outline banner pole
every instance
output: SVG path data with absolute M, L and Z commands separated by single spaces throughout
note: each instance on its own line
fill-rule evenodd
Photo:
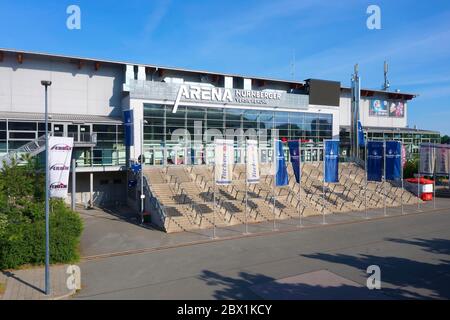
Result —
M 367 165 L 367 141 L 365 141 L 364 148 L 365 148 L 364 153 L 365 151 L 365 188 L 364 192 L 365 208 L 365 218 L 368 219 L 368 215 L 367 200 L 367 192 L 368 182 Z
M 301 139 L 299 139 L 298 144 L 298 157 L 299 175 L 299 185 L 298 200 L 298 204 L 299 222 L 299 227 L 302 227 L 302 214 L 300 206 L 301 206 L 301 182 L 302 174 L 301 169 L 302 171 L 301 160 Z
M 403 156 L 403 142 L 400 142 L 401 148 L 401 153 L 400 151 L 401 157 L 401 162 L 400 160 L 401 166 L 401 186 L 402 190 L 401 197 L 401 210 L 402 216 L 404 213 L 404 205 L 403 201 L 404 189 L 404 179 Z M 406 153 L 405 155 L 405 160 L 406 158 Z
M 216 235 L 216 225 L 215 221 L 216 209 L 216 182 L 215 175 L 216 165 L 215 161 L 216 159 L 214 157 L 214 163 L 212 173 L 214 186 L 213 184 L 213 234 L 212 239 L 215 239 Z M 216 149 L 215 147 L 214 149 Z
M 419 151 L 418 166 L 417 183 L 417 193 L 418 191 L 417 198 L 417 210 L 420 211 L 421 211 L 420 198 L 420 164 L 421 151 L 421 147 L 419 145 Z
M 245 152 L 244 159 L 247 161 L 244 161 L 245 169 L 245 183 L 246 187 L 245 194 L 245 234 L 248 234 L 248 224 L 247 220 L 248 210 L 248 180 L 247 163 L 249 160 L 247 157 L 247 151 L 248 153 L 247 146 L 248 141 L 246 139 L 245 144 Z
M 322 224 L 326 224 L 325 211 L 325 155 L 326 157 L 325 151 L 326 153 L 325 142 L 327 141 L 324 141 L 323 144 L 323 181 L 322 192 L 323 206 L 323 210 L 322 215 L 323 219 Z
M 277 143 L 276 139 L 274 139 L 274 143 L 273 156 L 274 165 L 273 184 L 272 183 L 273 191 L 273 231 L 277 230 L 276 229 L 276 225 L 275 216 L 276 216 L 275 211 L 275 186 L 276 182 L 277 164 Z
M 433 148 L 433 156 L 432 158 L 434 159 L 433 168 L 433 209 L 436 209 L 436 191 L 435 193 L 436 187 L 436 176 L 437 178 L 436 171 L 436 159 L 437 161 L 436 153 L 436 146 L 434 143 Z
M 387 216 L 387 199 L 386 186 L 387 182 L 386 177 L 386 142 L 384 139 L 384 164 L 383 162 L 384 168 L 384 184 L 383 188 L 384 198 L 384 216 Z

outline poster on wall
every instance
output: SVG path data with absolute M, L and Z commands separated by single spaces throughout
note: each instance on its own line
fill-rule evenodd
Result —
M 405 103 L 401 101 L 391 101 L 393 102 L 389 102 L 389 116 L 392 117 L 404 117 L 405 111 Z
M 49 189 L 50 197 L 55 198 L 64 198 L 67 196 L 69 179 L 71 157 L 73 146 L 73 138 L 51 136 L 49 140 L 49 159 L 48 163 L 49 169 Z
M 370 101 L 369 114 L 369 115 L 374 116 L 388 116 L 388 105 L 387 101 L 383 100 L 376 99 Z

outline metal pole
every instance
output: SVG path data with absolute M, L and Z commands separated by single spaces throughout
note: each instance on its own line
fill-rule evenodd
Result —
M 49 245 L 50 247 L 49 238 L 49 146 L 48 123 L 48 87 L 52 83 L 48 81 L 42 83 L 45 87 L 45 137 L 46 135 L 45 144 L 45 227 L 46 233 L 45 244 L 46 248 L 45 257 L 45 294 L 49 296 L 51 292 L 50 287 L 50 258 Z
M 436 191 L 435 193 L 436 187 L 436 159 L 436 147 L 437 146 L 433 145 L 433 156 L 432 158 L 434 159 L 433 172 L 433 208 L 436 209 Z
M 420 165 L 420 155 L 421 157 L 420 150 L 421 149 L 419 146 L 419 150 L 418 167 L 417 184 L 417 193 L 418 191 L 417 197 L 418 201 L 417 202 L 417 207 L 418 211 L 421 211 L 420 198 Z
M 144 216 L 144 196 L 145 198 L 144 191 L 144 181 L 143 177 L 144 157 L 144 128 L 144 120 L 142 119 L 140 124 L 141 134 L 141 147 L 140 166 L 141 164 L 140 173 L 140 224 L 143 224 Z
M 387 216 L 387 193 L 386 186 L 387 182 L 386 177 L 386 143 L 385 139 L 383 144 L 384 150 L 384 164 L 383 162 L 384 171 L 383 169 L 384 175 L 384 184 L 383 188 L 384 198 L 384 216 Z
M 299 138 L 298 147 L 298 153 L 299 179 L 299 185 L 298 200 L 298 204 L 299 222 L 299 227 L 302 227 L 302 214 L 300 206 L 301 204 L 301 180 L 302 176 L 301 155 L 301 141 Z
M 245 194 L 245 234 L 248 234 L 248 224 L 247 220 L 248 212 L 248 181 L 247 162 L 249 160 L 247 156 L 247 141 L 245 141 L 245 152 L 244 159 L 247 161 L 244 161 L 245 169 L 245 183 L 246 187 Z
M 322 192 L 323 204 L 323 215 L 322 213 L 323 219 L 322 224 L 326 224 L 325 213 L 325 161 L 326 153 L 325 155 L 326 150 L 325 145 L 325 140 L 323 143 L 323 180 Z
M 216 167 L 215 160 L 214 159 L 213 171 L 212 169 L 213 184 L 214 182 L 213 189 L 213 232 L 212 239 L 215 239 L 216 237 L 216 225 L 215 220 L 216 202 L 216 190 L 215 171 L 215 165 Z
M 401 157 L 401 186 L 402 190 L 401 197 L 401 210 L 402 216 L 404 213 L 404 205 L 403 201 L 404 187 L 404 179 L 403 156 L 403 142 L 400 142 L 401 148 L 401 153 L 400 151 Z M 405 155 L 405 160 L 406 158 L 406 153 Z
M 76 159 L 72 159 L 72 191 L 71 204 L 71 208 L 74 212 L 76 205 Z
M 365 207 L 365 218 L 368 219 L 368 215 L 367 200 L 367 193 L 368 181 L 367 164 L 367 140 L 364 145 L 365 161 L 365 189 L 364 193 Z
M 273 231 L 277 230 L 276 229 L 276 223 L 275 204 L 276 206 L 275 199 L 275 190 L 277 167 L 277 142 L 275 138 L 274 140 L 274 150 L 273 155 L 274 167 L 273 184 Z

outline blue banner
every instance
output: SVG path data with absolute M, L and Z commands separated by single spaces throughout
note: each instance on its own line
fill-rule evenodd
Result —
M 360 121 L 358 120 L 357 124 L 358 128 L 358 144 L 360 147 L 364 147 L 365 145 L 365 138 L 363 129 Z
M 339 182 L 339 141 L 335 140 L 325 140 L 324 143 L 325 154 L 324 177 L 324 182 L 330 183 L 334 183 Z
M 125 146 L 133 146 L 134 144 L 133 122 L 133 110 L 127 110 L 123 112 L 124 121 L 125 141 Z
M 384 149 L 383 142 L 379 141 L 367 141 L 367 181 L 382 181 L 384 154 Z
M 288 175 L 285 162 L 283 147 L 283 143 L 279 140 L 275 142 L 276 159 L 275 157 L 275 185 L 278 186 L 284 186 L 288 184 Z
M 386 180 L 396 180 L 401 179 L 402 153 L 402 149 L 400 141 L 386 141 L 386 156 L 385 154 L 386 162 Z
M 289 149 L 290 153 L 291 163 L 296 180 L 297 183 L 299 183 L 301 178 L 300 163 L 301 159 L 300 158 L 300 152 L 299 148 L 301 143 L 297 140 L 293 140 L 288 142 Z

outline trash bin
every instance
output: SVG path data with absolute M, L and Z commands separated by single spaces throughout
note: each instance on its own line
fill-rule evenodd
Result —
M 146 223 L 150 223 L 151 221 L 150 216 L 151 218 L 150 213 L 150 212 L 145 211 L 143 214 L 143 222 Z
M 419 194 L 420 198 L 424 201 L 429 201 L 433 200 L 433 189 L 434 181 L 432 180 L 421 177 L 422 178 L 412 178 L 406 179 L 406 181 L 412 184 L 418 186 L 416 185 L 419 184 Z M 414 190 L 414 186 L 412 189 L 416 192 L 413 193 L 417 193 L 417 187 Z

